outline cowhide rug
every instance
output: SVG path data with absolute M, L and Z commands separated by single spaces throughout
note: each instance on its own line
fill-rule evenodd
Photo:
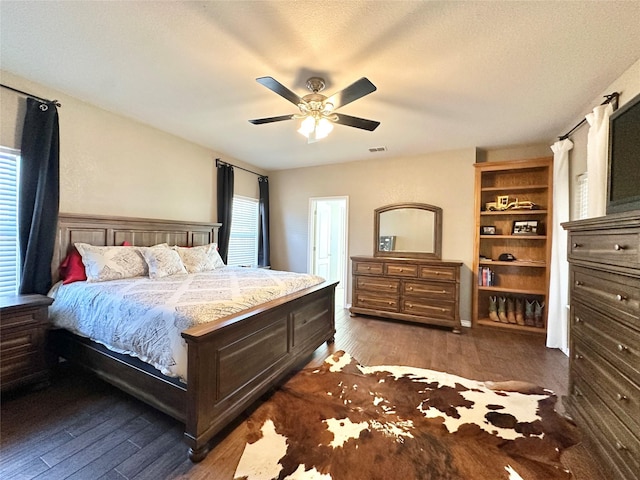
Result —
M 557 399 L 552 392 L 527 384 L 515 382 L 492 383 L 475 381 L 431 370 L 400 366 L 361 366 L 345 352 L 338 352 L 331 356 L 318 368 L 302 370 L 254 412 L 248 420 L 248 440 L 235 474 L 236 479 L 262 480 L 271 479 L 354 480 L 470 479 L 571 479 L 572 475 L 560 464 L 560 452 L 579 441 L 577 429 L 553 410 Z

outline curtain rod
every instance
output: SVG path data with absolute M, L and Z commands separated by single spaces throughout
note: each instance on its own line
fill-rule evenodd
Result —
M 221 160 L 222 159 L 218 158 L 216 160 L 216 167 L 217 167 L 221 164 L 233 167 L 251 173 L 260 177 L 267 178 L 269 177 L 266 175 L 260 174 L 244 168 L 239 166 L 237 166 Z
M 24 91 L 0 83 L 0 86 L 7 89 L 11 90 L 15 92 L 35 99 L 41 102 L 45 103 L 49 103 L 53 104 L 58 107 L 59 107 L 63 106 L 57 101 L 59 100 L 51 100 L 45 99 Z
M 605 105 L 609 103 L 613 103 L 612 104 L 614 111 L 618 109 L 619 92 L 614 92 L 604 96 L 605 100 L 600 105 Z M 584 118 L 565 134 L 557 138 L 560 140 L 564 140 L 568 138 L 572 133 L 586 122 L 586 118 Z

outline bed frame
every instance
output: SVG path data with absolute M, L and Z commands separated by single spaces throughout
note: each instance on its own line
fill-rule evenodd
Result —
M 207 456 L 211 439 L 243 411 L 302 364 L 324 342 L 333 342 L 335 331 L 334 304 L 336 282 L 320 284 L 211 323 L 192 327 L 182 333 L 188 347 L 188 368 L 187 385 L 165 376 L 155 369 L 132 357 L 115 353 L 95 343 L 61 329 L 50 331 L 52 353 L 89 369 L 105 380 L 158 409 L 185 423 L 184 438 L 189 447 L 189 458 L 196 463 Z M 121 245 L 125 240 L 136 246 L 146 246 L 166 242 L 170 245 L 195 246 L 216 242 L 219 224 L 169 221 L 145 219 L 60 214 L 56 248 L 52 265 L 54 281 L 58 278 L 58 265 L 77 241 L 97 245 Z

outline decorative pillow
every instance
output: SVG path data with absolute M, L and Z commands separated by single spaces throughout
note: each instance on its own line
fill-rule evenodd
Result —
M 147 265 L 138 248 L 122 246 L 94 246 L 84 243 L 76 243 L 75 245 L 82 258 L 88 282 L 97 282 L 142 276 L 146 276 L 148 271 Z
M 86 281 L 87 277 L 85 271 L 85 267 L 82 261 L 82 257 L 76 248 L 73 248 L 71 252 L 67 255 L 59 267 L 60 279 L 63 280 L 63 284 L 67 284 L 79 281 Z
M 67 284 L 79 281 L 86 281 L 87 278 L 84 265 L 82 261 L 82 257 L 75 246 L 65 258 L 60 265 L 59 270 L 60 279 L 63 280 L 63 284 Z M 122 242 L 122 246 L 132 246 L 132 244 L 126 240 Z
M 187 272 L 178 253 L 164 244 L 164 245 L 145 248 L 140 249 L 143 256 L 148 266 L 149 272 L 149 277 L 153 279 L 160 278 L 177 274 L 186 274 Z
M 217 250 L 217 244 L 214 243 L 206 245 L 193 247 L 184 247 L 174 246 L 173 248 L 179 255 L 184 265 L 189 273 L 195 273 L 209 271 L 225 266 L 225 265 Z

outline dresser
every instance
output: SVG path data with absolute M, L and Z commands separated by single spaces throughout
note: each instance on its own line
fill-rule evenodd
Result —
M 612 479 L 628 480 L 640 478 L 640 210 L 562 224 L 568 231 L 568 258 L 570 265 L 570 362 L 569 395 L 564 399 L 567 411 L 585 433 L 588 442 L 607 467 Z
M 419 323 L 450 327 L 456 333 L 460 332 L 459 298 L 460 294 L 460 273 L 462 262 L 384 257 L 352 256 L 352 306 L 349 311 L 353 314 L 361 314 Z
M 52 298 L 41 295 L 0 296 L 0 386 L 3 391 L 22 385 L 46 382 L 48 373 L 45 351 L 45 339 L 48 326 L 48 306 L 53 302 Z

